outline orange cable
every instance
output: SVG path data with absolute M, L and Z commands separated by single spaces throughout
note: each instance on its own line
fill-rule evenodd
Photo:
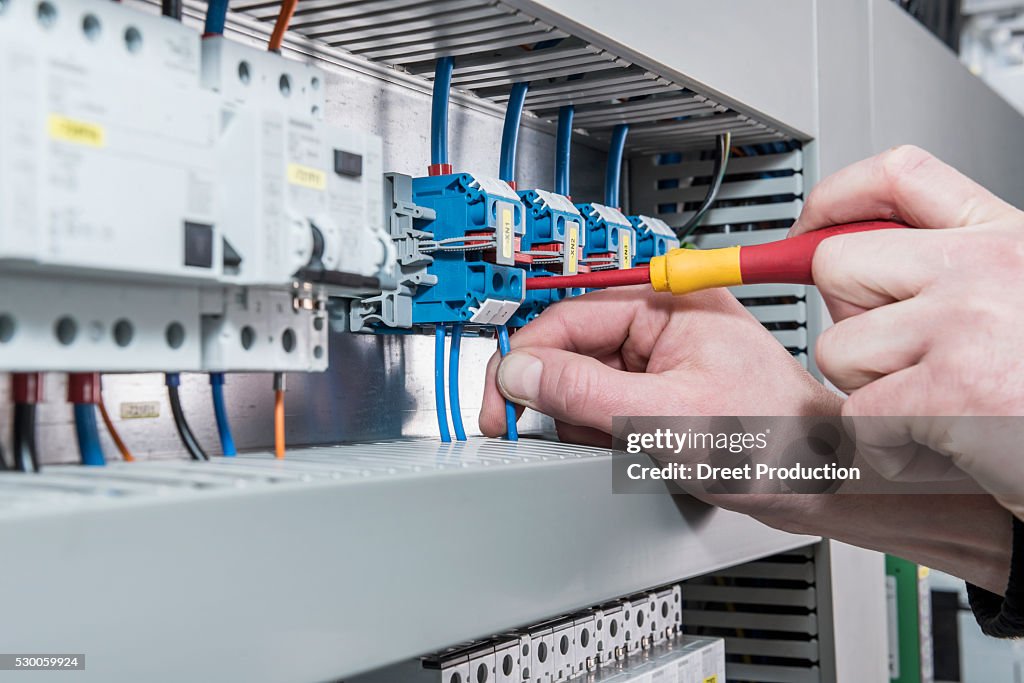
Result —
M 101 392 L 99 401 L 97 405 L 102 419 L 111 437 L 122 457 L 125 462 L 134 462 L 135 459 L 122 439 L 111 419 L 104 403 Z
M 275 52 L 279 52 L 281 48 L 285 34 L 291 21 L 299 0 L 283 0 L 273 32 L 268 43 L 268 50 Z
M 284 390 L 275 390 L 274 417 L 274 427 L 275 457 L 282 460 L 285 456 L 285 429 Z

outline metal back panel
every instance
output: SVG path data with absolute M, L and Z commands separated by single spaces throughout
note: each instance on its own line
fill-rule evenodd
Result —
M 750 683 L 821 683 L 820 650 L 814 548 L 806 548 L 719 571 L 687 581 L 683 587 L 684 608 L 683 617 L 684 632 L 700 635 L 725 637 L 728 681 L 744 681 Z
M 801 211 L 805 185 L 803 151 L 794 144 L 741 146 L 735 148 L 717 199 L 695 233 L 694 241 L 701 249 L 756 244 L 783 238 Z M 666 148 L 662 153 L 634 157 L 630 165 L 630 213 L 645 213 L 659 218 L 676 227 L 683 225 L 706 195 L 714 163 L 699 153 L 678 154 L 674 148 Z M 751 312 L 805 367 L 809 366 L 808 352 L 821 328 L 808 314 L 808 298 L 818 297 L 816 290 L 802 285 L 781 285 L 765 284 L 734 288 L 733 292 Z

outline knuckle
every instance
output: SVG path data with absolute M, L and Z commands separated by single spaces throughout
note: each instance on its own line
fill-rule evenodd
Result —
M 1019 234 L 1003 232 L 993 232 L 983 236 L 977 235 L 962 236 L 961 243 L 962 247 L 957 251 L 961 255 L 961 259 L 966 261 L 965 265 L 980 265 L 984 271 L 989 271 L 993 268 L 1010 275 L 1015 276 L 1024 271 L 1024 236 Z M 968 244 L 967 238 L 972 238 Z
M 913 185 L 919 182 L 919 174 L 933 163 L 939 163 L 935 157 L 921 148 L 911 145 L 900 145 L 885 152 L 877 157 L 878 171 L 881 182 L 888 186 L 892 195 L 896 201 L 896 205 L 900 205 L 904 197 L 909 194 Z M 893 218 L 901 218 L 894 213 Z
M 885 178 L 891 182 L 899 182 L 912 175 L 922 167 L 936 161 L 935 157 L 928 152 L 914 145 L 899 145 L 884 152 L 877 157 L 880 171 Z
M 836 368 L 835 358 L 837 354 L 835 353 L 836 347 L 836 327 L 834 326 L 827 329 L 819 335 L 815 343 L 815 357 L 819 370 L 826 375 L 831 376 Z
M 851 391 L 852 370 L 848 356 L 846 340 L 842 330 L 837 325 L 830 328 L 820 335 L 816 343 L 816 354 L 815 359 L 819 369 L 836 387 L 845 392 Z
M 809 207 L 814 208 L 822 201 L 822 197 L 827 195 L 833 181 L 831 175 L 815 184 L 805 198 L 803 210 L 807 211 Z
M 963 331 L 1001 330 L 1006 329 L 1007 318 L 1009 313 L 1003 303 L 993 298 L 990 292 L 983 288 L 969 286 L 959 292 L 950 308 L 956 313 L 955 317 L 959 322 Z
M 847 251 L 849 242 L 844 236 L 838 236 L 822 241 L 815 250 L 812 262 L 812 275 L 817 286 L 825 291 L 829 291 L 834 288 L 836 284 L 844 279 L 842 273 L 849 264 Z

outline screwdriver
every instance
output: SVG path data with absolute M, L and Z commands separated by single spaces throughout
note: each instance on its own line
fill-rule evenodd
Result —
M 794 237 L 764 244 L 703 250 L 679 248 L 653 258 L 648 266 L 617 270 L 601 271 L 577 275 L 533 277 L 526 280 L 526 289 L 581 288 L 597 288 L 649 284 L 657 291 L 680 295 L 705 289 L 753 284 L 798 284 L 813 285 L 812 263 L 815 251 L 821 242 L 833 236 L 883 229 L 908 228 L 903 224 L 885 221 L 867 221 L 834 226 L 813 231 Z

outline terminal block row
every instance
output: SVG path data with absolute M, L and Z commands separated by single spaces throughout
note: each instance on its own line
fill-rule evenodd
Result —
M 681 635 L 682 603 L 680 586 L 676 585 L 644 593 L 521 629 L 483 641 L 461 645 L 421 660 L 423 669 L 437 672 L 437 683 L 492 681 L 499 683 L 560 683 L 573 680 L 582 680 L 600 670 L 613 671 L 629 660 L 635 661 L 657 646 L 675 641 Z

